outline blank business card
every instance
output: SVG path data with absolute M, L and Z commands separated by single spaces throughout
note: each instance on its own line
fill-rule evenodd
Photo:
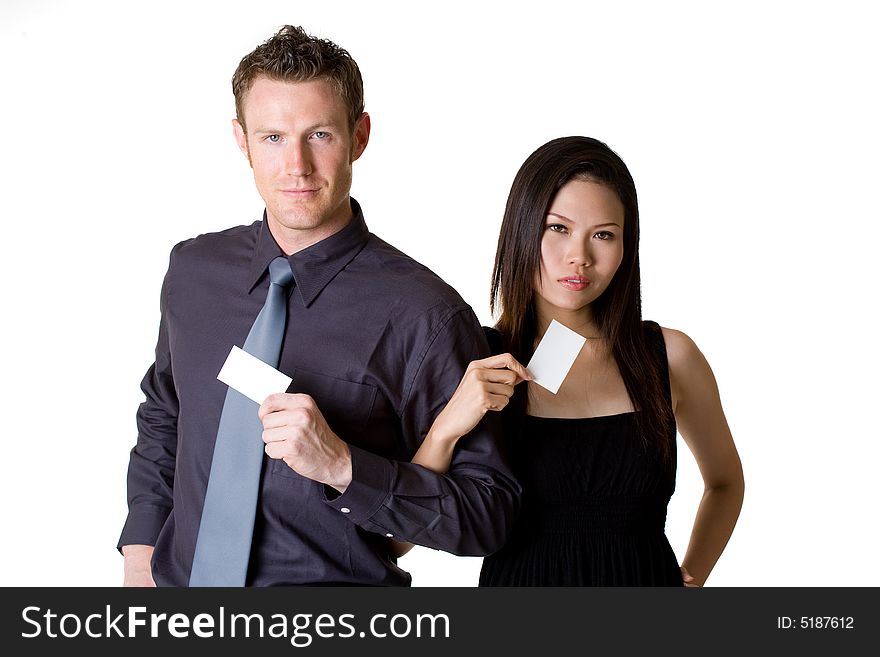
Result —
M 285 392 L 291 383 L 291 378 L 238 347 L 233 346 L 227 359 L 216 378 L 260 405 L 270 394 Z
M 575 361 L 587 339 L 553 319 L 527 366 L 527 370 L 535 377 L 534 381 L 555 395 Z

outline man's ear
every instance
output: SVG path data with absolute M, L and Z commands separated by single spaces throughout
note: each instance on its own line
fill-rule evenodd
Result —
M 358 120 L 355 126 L 352 141 L 352 162 L 356 161 L 363 153 L 369 141 L 370 131 L 371 127 L 369 114 L 364 112 Z
M 249 152 L 247 142 L 247 136 L 244 127 L 237 119 L 233 119 L 232 124 L 234 137 L 238 146 L 243 154 L 247 157 L 249 162 L 250 162 Z

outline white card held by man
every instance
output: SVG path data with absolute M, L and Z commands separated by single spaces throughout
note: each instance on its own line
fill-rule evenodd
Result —
M 555 395 L 575 361 L 586 340 L 586 338 L 573 331 L 555 320 L 552 320 L 550 325 L 540 342 L 527 366 L 527 370 L 535 377 L 534 382 L 540 385 Z
M 285 392 L 292 382 L 291 378 L 238 347 L 233 346 L 227 359 L 217 377 L 222 382 L 254 401 L 259 405 L 271 394 Z

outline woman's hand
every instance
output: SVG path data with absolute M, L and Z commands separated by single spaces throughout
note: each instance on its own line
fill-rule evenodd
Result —
M 435 419 L 423 442 L 411 461 L 435 472 L 444 473 L 448 471 L 457 440 L 471 431 L 489 410 L 500 411 L 508 404 L 516 384 L 534 378 L 509 352 L 470 363 L 452 397 L 444 409 Z M 390 550 L 393 557 L 401 557 L 413 547 L 411 543 L 392 541 Z
M 695 579 L 687 570 L 684 566 L 681 566 L 680 569 L 681 570 L 683 583 L 685 587 L 694 588 L 698 588 L 701 586 L 699 584 L 695 583 Z
M 509 352 L 484 359 L 471 362 L 448 404 L 435 420 L 430 432 L 438 439 L 454 441 L 470 432 L 479 422 L 488 410 L 499 411 L 506 407 L 513 393 L 515 385 L 523 381 L 533 379 L 526 369 Z
M 507 353 L 469 363 L 461 381 L 447 405 L 435 419 L 423 442 L 411 461 L 436 472 L 444 473 L 449 469 L 454 448 L 458 440 L 472 430 L 489 410 L 500 411 L 507 405 L 516 384 L 533 378 L 522 365 Z

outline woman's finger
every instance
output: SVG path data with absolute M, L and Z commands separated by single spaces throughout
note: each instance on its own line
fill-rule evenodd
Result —
M 522 364 L 517 361 L 510 353 L 504 353 L 480 360 L 474 361 L 470 364 L 469 368 L 474 367 L 488 370 L 505 368 L 513 372 L 517 375 L 518 379 L 516 383 L 526 380 L 532 380 L 533 378 Z

